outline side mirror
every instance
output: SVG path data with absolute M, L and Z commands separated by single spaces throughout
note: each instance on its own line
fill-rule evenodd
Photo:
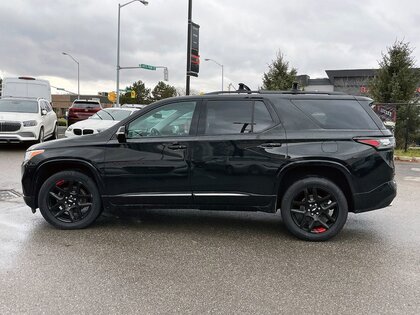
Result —
M 126 130 L 125 126 L 120 126 L 116 133 L 116 136 L 119 143 L 125 143 L 127 139 L 126 134 Z
M 45 116 L 46 114 L 47 116 L 47 111 L 44 109 L 41 110 L 41 115 Z

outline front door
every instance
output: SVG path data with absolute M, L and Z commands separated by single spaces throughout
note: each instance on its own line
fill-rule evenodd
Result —
M 127 135 L 127 142 L 121 144 L 116 140 L 111 140 L 108 145 L 105 160 L 105 170 L 106 186 L 112 195 L 108 195 L 110 202 L 117 205 L 142 205 L 165 206 L 173 204 L 182 205 L 191 205 L 192 201 L 189 173 L 189 165 L 187 157 L 190 142 L 195 134 L 198 117 L 196 113 L 197 103 L 193 101 L 175 102 L 157 107 L 134 119 L 126 125 Z
M 200 116 L 198 134 L 200 140 L 191 144 L 191 180 L 193 191 L 194 202 L 202 208 L 215 209 L 229 207 L 233 209 L 274 209 L 276 199 L 277 175 L 280 168 L 285 162 L 287 151 L 285 140 L 285 133 L 274 110 L 264 100 L 244 98 L 239 100 L 223 99 L 208 101 L 203 105 Z

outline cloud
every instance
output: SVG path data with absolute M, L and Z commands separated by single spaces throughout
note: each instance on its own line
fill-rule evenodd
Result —
M 196 90 L 205 91 L 219 89 L 221 81 L 220 67 L 210 62 L 204 62 L 204 58 L 212 58 L 225 65 L 225 88 L 230 83 L 244 82 L 254 88 L 260 87 L 263 73 L 280 48 L 292 66 L 313 77 L 325 76 L 324 69 L 375 68 L 382 52 L 397 39 L 409 41 L 413 47 L 420 47 L 420 39 L 418 35 L 420 15 L 415 9 L 418 2 L 405 0 L 365 1 L 337 0 L 265 1 L 237 0 L 233 1 L 211 0 L 193 0 L 193 20 L 200 25 L 200 52 L 202 60 L 199 78 L 191 78 L 191 87 Z M 117 21 L 118 1 L 108 0 L 94 0 L 79 2 L 68 0 L 0 1 L 0 30 L 1 34 L 0 53 L 0 75 L 29 75 L 49 78 L 53 85 L 66 84 L 65 89 L 73 90 L 77 88 L 77 65 L 68 57 L 61 54 L 63 50 L 73 55 L 80 63 L 81 89 L 83 93 L 115 90 Z M 121 66 L 135 66 L 141 63 L 168 66 L 171 85 L 185 87 L 187 11 L 187 0 L 150 0 L 148 7 L 136 2 L 121 9 Z M 151 87 L 163 78 L 163 71 L 125 70 L 121 72 L 121 87 L 140 79 Z M 420 52 L 417 48 L 413 54 L 419 59 Z

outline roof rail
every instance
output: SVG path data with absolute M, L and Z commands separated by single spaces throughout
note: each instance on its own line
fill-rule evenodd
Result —
M 278 94 L 309 95 L 346 95 L 345 93 L 341 92 L 327 92 L 309 91 L 305 91 L 293 90 L 283 91 L 261 90 L 254 91 L 242 90 L 238 90 L 236 91 L 216 91 L 207 93 L 204 95 L 212 95 L 233 94 Z

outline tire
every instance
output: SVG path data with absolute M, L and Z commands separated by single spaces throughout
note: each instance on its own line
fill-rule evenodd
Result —
M 54 140 L 58 139 L 58 127 L 56 123 L 55 126 L 53 133 L 51 137 L 52 140 Z
M 283 221 L 287 229 L 294 235 L 302 240 L 313 241 L 325 241 L 335 236 L 343 227 L 347 219 L 348 213 L 348 204 L 345 196 L 341 189 L 331 181 L 324 178 L 314 177 L 309 177 L 297 181 L 288 188 L 283 197 L 281 204 L 281 213 Z
M 37 142 L 38 143 L 43 143 L 44 141 L 44 135 L 45 137 L 44 133 L 44 129 L 45 128 L 41 127 L 39 135 Z
M 47 222 L 59 229 L 80 229 L 85 228 L 92 224 L 98 217 L 102 210 L 102 204 L 100 194 L 94 181 L 89 177 L 82 173 L 75 171 L 64 171 L 55 174 L 48 178 L 41 187 L 38 196 L 38 204 L 42 215 Z

